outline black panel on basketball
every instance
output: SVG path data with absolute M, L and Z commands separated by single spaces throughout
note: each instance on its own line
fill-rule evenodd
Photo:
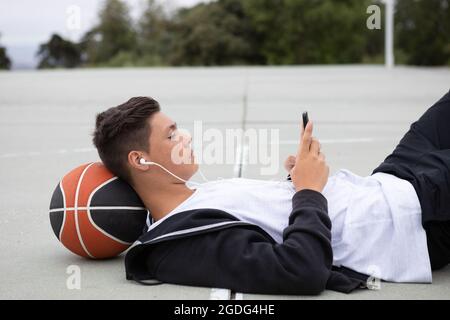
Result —
M 125 207 L 140 207 L 145 208 L 145 206 L 137 194 L 131 186 L 120 178 L 110 182 L 95 192 L 89 205 L 92 209 L 90 210 L 92 219 L 96 225 L 106 232 L 119 239 L 126 242 L 133 242 L 142 235 L 142 231 L 146 223 L 147 209 L 137 210 L 119 209 L 95 210 L 95 207 L 102 206 L 112 207 L 116 206 Z
M 91 209 L 90 211 L 92 219 L 96 225 L 109 234 L 123 241 L 132 243 L 138 239 L 142 235 L 144 227 L 146 223 L 147 214 L 147 210 L 129 210 L 117 209 L 99 210 Z
M 90 206 L 126 206 L 141 207 L 145 207 L 138 195 L 130 185 L 121 179 L 117 178 L 107 184 L 96 191 L 91 200 Z
M 64 200 L 61 188 L 59 182 L 53 193 L 50 203 L 50 209 L 55 209 L 64 208 Z
M 64 216 L 64 212 L 63 211 L 59 211 L 57 212 L 51 212 L 50 215 L 51 226 L 57 238 L 59 239 L 60 232 L 62 225 Z
M 63 211 L 59 211 L 57 212 L 50 212 L 50 219 L 52 228 L 57 238 L 59 239 L 59 236 L 63 221 L 64 216 L 64 212 Z M 63 209 L 64 207 L 64 200 L 62 192 L 59 183 L 58 184 L 53 193 L 50 204 L 50 209 Z

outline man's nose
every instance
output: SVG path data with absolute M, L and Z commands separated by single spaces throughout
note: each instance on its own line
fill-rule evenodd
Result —
M 186 130 L 180 130 L 180 134 L 182 139 L 183 145 L 187 146 L 191 146 L 190 145 L 192 141 L 192 137 L 188 131 Z

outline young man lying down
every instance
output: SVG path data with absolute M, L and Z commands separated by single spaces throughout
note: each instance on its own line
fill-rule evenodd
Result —
M 125 259 L 127 279 L 139 281 L 148 280 L 186 285 L 226 288 L 245 293 L 296 294 L 318 294 L 325 289 L 347 292 L 366 286 L 369 274 L 385 281 L 431 283 L 433 270 L 444 267 L 450 259 L 450 92 L 413 123 L 392 154 L 368 177 L 360 177 L 347 170 L 341 170 L 331 176 L 318 140 L 313 137 L 313 125 L 311 121 L 301 135 L 297 154 L 286 161 L 291 181 L 268 181 L 239 178 L 219 180 L 192 186 L 188 181 L 199 169 L 195 161 L 180 163 L 172 160 L 172 149 L 181 145 L 183 154 L 193 158 L 189 136 L 181 134 L 173 120 L 161 112 L 158 102 L 150 98 L 138 97 L 98 115 L 93 140 L 102 161 L 112 172 L 129 183 L 139 195 L 151 215 L 144 233 L 128 252 Z

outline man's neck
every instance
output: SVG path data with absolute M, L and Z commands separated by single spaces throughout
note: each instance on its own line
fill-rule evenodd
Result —
M 152 217 L 155 221 L 159 220 L 169 213 L 193 194 L 195 190 L 188 188 L 185 184 L 177 183 L 170 183 L 170 184 L 154 186 L 145 188 L 144 186 L 137 189 L 138 193 L 146 208 L 150 210 Z

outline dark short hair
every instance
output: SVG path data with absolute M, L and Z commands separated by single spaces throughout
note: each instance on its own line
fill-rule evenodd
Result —
M 103 163 L 112 173 L 126 181 L 130 184 L 133 184 L 130 171 L 127 164 L 129 152 L 133 150 L 141 150 L 149 153 L 149 145 L 148 138 L 151 132 L 150 129 L 149 120 L 152 115 L 160 111 L 160 104 L 155 100 L 148 97 L 135 97 L 124 103 L 96 115 L 96 126 L 93 135 L 93 143 L 97 149 L 99 156 Z

